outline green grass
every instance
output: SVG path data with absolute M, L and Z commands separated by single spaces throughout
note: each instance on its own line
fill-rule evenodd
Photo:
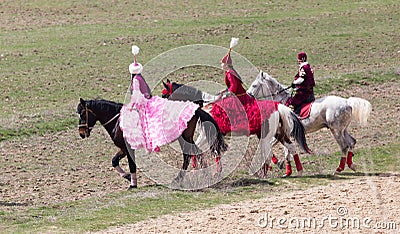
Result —
M 367 86 L 371 85 L 371 86 L 380 84 L 384 83 L 395 82 L 400 78 L 400 74 L 393 72 L 388 73 L 366 72 L 359 72 L 347 74 L 340 76 L 341 77 L 319 80 L 318 84 L 315 88 L 315 93 L 321 95 L 334 91 L 341 91 L 348 90 L 349 87 L 360 87 Z
M 12 9 L 25 10 L 31 12 L 33 19 L 24 23 L 15 21 L 13 26 L 22 30 L 13 30 L 12 25 L 4 25 L 0 39 L 2 71 L 0 91 L 8 96 L 8 101 L 0 106 L 0 113 L 7 115 L 13 113 L 29 113 L 35 110 L 49 110 L 57 106 L 57 110 L 65 110 L 69 108 L 69 103 L 81 97 L 92 98 L 99 96 L 108 99 L 121 101 L 129 83 L 127 68 L 132 59 L 129 47 L 135 43 L 141 47 L 140 61 L 144 63 L 159 54 L 173 48 L 194 43 L 205 43 L 228 47 L 230 37 L 237 36 L 241 38 L 240 44 L 234 50 L 246 57 L 254 64 L 283 81 L 289 82 L 295 70 L 295 55 L 301 49 L 309 52 L 310 62 L 314 65 L 317 77 L 331 77 L 367 69 L 381 71 L 390 75 L 398 65 L 397 52 L 399 43 L 393 30 L 398 20 L 395 10 L 398 5 L 397 1 L 351 2 L 332 3 L 328 1 L 320 1 L 311 8 L 288 2 L 255 2 L 231 4 L 218 4 L 206 1 L 198 4 L 179 3 L 173 4 L 150 2 L 142 5 L 134 12 L 122 2 L 111 4 L 107 1 L 98 1 L 94 4 L 83 2 L 60 2 L 49 4 L 47 0 L 15 4 L 9 1 L 1 20 L 7 22 L 12 16 Z M 47 20 L 40 20 L 34 16 L 42 12 L 49 13 Z M 40 10 L 35 6 L 38 4 L 47 6 Z
M 48 121 L 42 122 L 44 121 L 34 123 L 32 122 L 19 128 L 7 129 L 0 128 L 0 141 L 10 140 L 19 138 L 23 137 L 36 136 L 34 135 L 41 136 L 47 133 L 53 133 L 66 130 L 77 126 L 77 118 L 67 118 L 58 120 Z

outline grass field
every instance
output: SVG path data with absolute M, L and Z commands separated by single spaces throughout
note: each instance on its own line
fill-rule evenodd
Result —
M 76 134 L 77 119 L 75 109 L 80 97 L 87 99 L 100 98 L 123 102 L 130 82 L 128 68 L 132 61 L 131 46 L 136 43 L 141 49 L 139 61 L 144 64 L 165 51 L 191 44 L 207 44 L 228 47 L 231 37 L 240 37 L 240 42 L 235 51 L 245 57 L 258 68 L 266 71 L 281 82 L 289 84 L 296 70 L 296 53 L 305 50 L 316 73 L 316 94 L 340 93 L 349 96 L 354 92 L 385 84 L 398 84 L 400 76 L 399 2 L 394 0 L 360 1 L 302 1 L 294 3 L 290 1 L 151 1 L 139 2 L 131 1 L 13 1 L 5 0 L 0 2 L 0 151 L 1 155 L 0 198 L 0 232 L 9 233 L 46 232 L 82 232 L 99 230 L 112 226 L 135 222 L 168 213 L 207 207 L 217 204 L 262 197 L 266 194 L 278 194 L 283 189 L 302 189 L 339 180 L 324 173 L 334 168 L 338 160 L 337 145 L 331 138 L 321 145 L 334 145 L 325 157 L 308 157 L 309 174 L 302 178 L 283 180 L 275 177 L 267 180 L 250 179 L 238 172 L 216 187 L 194 192 L 172 191 L 160 186 L 144 186 L 133 193 L 121 190 L 116 173 L 108 171 L 109 161 L 116 150 L 104 134 L 82 142 Z M 361 146 L 356 152 L 370 156 L 361 163 L 368 164 L 367 173 L 373 174 L 399 170 L 399 137 L 394 128 L 382 122 L 370 128 L 371 135 L 379 130 L 387 137 L 385 143 L 369 142 L 369 135 L 359 132 Z M 190 68 L 175 73 L 172 79 L 176 81 L 198 80 L 213 75 L 222 82 L 222 71 Z M 66 175 L 60 187 L 46 186 L 54 172 Z M 35 202 L 46 189 L 61 190 L 50 194 L 46 202 Z M 94 170 L 101 168 L 100 182 L 94 182 L 94 171 L 88 173 L 87 166 Z M 28 193 L 24 201 L 9 196 L 11 189 L 15 194 Z M 339 179 L 351 179 L 362 175 L 349 173 Z M 391 108 L 399 108 L 398 101 L 386 104 Z M 13 181 L 8 177 L 9 172 L 21 177 Z M 92 197 L 81 191 L 94 190 Z M 74 187 L 76 182 L 83 184 L 83 189 Z M 372 104 L 387 102 L 378 98 Z M 100 191 L 111 184 L 113 189 Z M 56 158 L 64 159 L 61 164 Z M 391 121 L 390 115 L 384 121 Z M 70 194 L 63 200 L 63 194 Z M 311 139 L 311 144 L 319 141 Z M 73 161 L 76 156 L 80 162 Z M 75 182 L 70 183 L 72 175 Z

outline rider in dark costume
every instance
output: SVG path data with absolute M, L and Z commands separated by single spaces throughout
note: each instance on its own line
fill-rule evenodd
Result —
M 312 102 L 315 100 L 313 88 L 315 85 L 314 74 L 313 70 L 310 65 L 307 61 L 307 56 L 305 52 L 300 52 L 297 57 L 299 66 L 297 73 L 294 78 L 294 80 L 291 85 L 295 90 L 295 95 L 288 99 L 285 105 L 288 106 L 292 105 L 294 108 L 294 112 L 299 115 L 302 105 L 308 103 Z

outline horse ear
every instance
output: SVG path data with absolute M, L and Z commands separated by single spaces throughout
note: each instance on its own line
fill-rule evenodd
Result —
M 167 79 L 167 83 L 171 83 L 169 79 Z
M 80 97 L 80 102 L 82 106 L 85 106 L 86 104 L 86 102 L 81 98 Z
M 167 84 L 163 81 L 162 82 L 164 87 L 167 88 Z

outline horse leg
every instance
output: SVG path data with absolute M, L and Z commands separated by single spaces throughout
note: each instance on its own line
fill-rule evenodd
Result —
M 183 151 L 184 161 L 182 168 L 183 170 L 187 170 L 189 163 L 190 158 L 192 161 L 192 167 L 196 169 L 197 161 L 197 157 L 200 153 L 201 151 L 200 150 L 195 143 L 193 139 L 197 122 L 197 118 L 192 118 L 188 123 L 187 127 L 182 134 L 182 135 L 179 139 L 180 146 Z
M 297 172 L 297 176 L 300 177 L 302 176 L 303 172 L 303 167 L 299 157 L 299 155 L 297 152 L 295 144 L 293 144 L 290 140 L 286 140 L 288 141 L 284 142 L 285 157 L 287 161 L 288 163 L 289 161 L 289 166 L 290 168 L 291 155 L 293 155 L 293 160 L 294 160 Z M 287 173 L 288 175 L 288 171 L 287 169 Z M 288 169 L 288 164 L 287 167 Z
M 282 169 L 283 169 L 283 165 L 281 161 L 279 161 L 279 160 L 273 153 L 272 156 L 271 160 L 273 164 L 278 165 L 279 168 Z M 271 147 L 273 148 L 279 141 L 274 137 L 271 141 Z
M 133 188 L 137 188 L 137 177 L 136 173 L 137 169 L 135 162 L 135 150 L 130 148 L 126 148 L 129 147 L 124 140 L 122 130 L 120 129 L 118 123 L 115 128 L 116 131 L 115 131 L 113 139 L 115 145 L 120 148 L 122 152 L 126 155 L 127 155 L 128 163 L 130 174 L 130 185 L 128 189 L 128 190 L 132 190 Z M 124 175 L 124 178 L 129 179 L 125 177 Z M 122 157 L 118 158 L 121 159 Z M 116 170 L 118 171 L 117 167 Z M 115 157 L 118 155 L 114 156 Z
M 336 175 L 340 173 L 344 170 L 346 163 L 347 159 L 347 155 L 349 147 L 346 143 L 346 141 L 344 135 L 341 130 L 331 129 L 331 131 L 340 147 L 341 148 L 342 156 L 340 160 L 339 165 L 336 170 L 335 169 L 334 175 Z
M 261 153 L 264 159 L 265 159 L 260 171 L 262 172 L 259 174 L 261 178 L 265 178 L 267 177 L 267 173 L 271 168 L 270 163 L 272 160 L 273 153 L 272 152 L 272 147 L 271 142 L 273 141 L 268 141 L 268 140 L 266 136 L 262 136 L 259 143 L 260 145 Z M 265 150 L 269 147 L 269 151 Z
M 190 151 L 189 148 L 188 144 L 189 144 L 183 135 L 182 136 L 178 138 L 178 140 L 182 150 L 183 158 L 182 170 L 187 170 L 188 168 L 191 157 L 191 155 L 187 153 Z
M 269 170 L 272 170 L 272 166 L 266 161 L 265 161 L 262 166 L 259 173 L 259 177 L 264 178 L 266 178 L 268 169 Z M 272 150 L 272 147 L 278 143 L 278 140 L 274 137 L 273 137 L 270 143 Z M 277 164 L 279 160 L 276 157 L 272 152 L 271 161 L 275 164 Z M 261 140 L 261 135 L 257 135 L 258 139 Z M 261 145 L 261 142 L 260 143 Z
M 131 176 L 130 174 L 125 172 L 120 166 L 119 164 L 120 160 L 126 156 L 126 153 L 124 152 L 120 149 L 115 155 L 112 159 L 112 165 L 115 170 L 119 173 L 120 176 L 126 179 L 130 182 L 131 180 Z
M 353 163 L 352 159 L 354 155 L 353 150 L 356 143 L 356 140 L 348 133 L 347 129 L 345 129 L 344 134 L 345 139 L 349 146 L 349 149 L 347 155 L 347 159 L 346 161 L 349 168 L 356 172 L 357 168 L 357 165 L 354 163 Z
M 339 145 L 341 149 L 342 154 L 339 165 L 334 174 L 334 175 L 338 174 L 344 170 L 347 160 L 349 148 L 353 147 L 356 141 L 348 134 L 346 129 L 349 125 L 351 121 L 352 115 L 352 108 L 349 106 L 344 106 L 338 110 L 329 118 L 328 125 L 335 139 Z M 352 154 L 350 154 L 349 161 L 352 165 Z
M 129 187 L 128 190 L 132 190 L 133 188 L 137 188 L 137 175 L 136 173 L 137 169 L 136 165 L 134 161 L 135 157 L 135 152 L 136 151 L 132 150 L 126 154 L 129 156 L 127 157 L 128 161 L 129 169 L 131 174 L 130 175 L 131 177 L 130 182 L 131 182 Z
M 284 162 L 280 162 L 280 166 L 283 168 L 284 163 L 285 165 L 285 174 L 281 177 L 285 178 L 286 177 L 290 177 L 292 173 L 291 160 L 291 156 L 289 151 L 285 145 L 285 142 L 281 143 L 284 145 L 285 160 Z

